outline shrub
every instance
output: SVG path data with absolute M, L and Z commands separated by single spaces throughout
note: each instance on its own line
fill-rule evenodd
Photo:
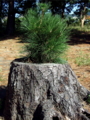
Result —
M 50 62 L 57 63 L 64 63 L 64 60 L 61 59 L 60 56 L 67 48 L 68 47 L 67 42 L 69 38 L 69 30 L 67 29 L 67 25 L 65 20 L 61 19 L 59 15 L 53 15 L 49 12 L 47 12 L 47 8 L 50 6 L 44 3 L 40 3 L 37 9 L 29 9 L 25 15 L 21 22 L 21 27 L 24 32 L 24 38 L 27 43 L 27 45 L 25 47 L 25 52 L 29 53 L 28 54 L 28 58 L 30 58 L 33 62 L 40 63 L 52 63 Z

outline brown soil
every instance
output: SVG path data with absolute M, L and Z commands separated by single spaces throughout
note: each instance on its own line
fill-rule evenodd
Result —
M 68 61 L 71 66 L 71 67 L 75 73 L 79 82 L 89 90 L 90 90 L 90 66 L 89 65 L 85 66 L 79 66 L 75 63 L 75 59 L 79 56 L 77 55 L 81 56 L 79 55 L 83 53 L 84 54 L 82 55 L 87 54 L 89 55 L 90 51 L 90 44 L 79 44 L 77 45 L 70 45 L 70 47 L 68 51 Z
M 22 54 L 20 53 L 21 49 L 21 47 L 24 45 L 20 42 L 21 41 L 17 39 L 19 38 L 14 38 L 16 39 L 6 39 L 2 41 L 0 41 L 0 86 L 5 85 L 7 85 L 8 79 L 8 75 L 10 67 L 10 63 L 13 62 L 11 61 L 17 58 L 21 57 Z
M 7 39 L 0 41 L 0 86 L 1 86 L 5 85 L 6 86 L 8 82 L 8 75 L 10 66 L 10 62 L 15 59 L 18 58 L 19 58 L 24 55 L 20 53 L 21 49 L 21 48 L 24 44 L 25 43 L 21 43 L 19 39 L 18 41 L 18 38 L 13 38 L 15 39 Z M 79 82 L 89 90 L 90 90 L 90 66 L 77 66 L 75 63 L 75 59 L 80 51 L 82 51 L 86 54 L 89 54 L 90 50 L 90 44 L 88 43 L 83 43 L 81 44 L 82 43 L 74 45 L 69 45 L 70 47 L 67 53 L 68 55 L 68 61 L 71 66 L 71 67 L 75 73 Z M 90 106 L 85 103 L 84 104 L 85 108 L 90 111 Z

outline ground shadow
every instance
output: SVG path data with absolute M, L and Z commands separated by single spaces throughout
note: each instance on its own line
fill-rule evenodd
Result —
M 13 39 L 13 41 L 16 37 L 20 37 L 19 36 L 18 34 L 10 35 L 9 35 L 4 34 L 0 35 L 0 41 L 8 40 L 9 39 Z
M 71 45 L 82 44 L 90 44 L 90 32 L 80 31 L 76 29 L 72 29 L 71 32 L 71 37 L 69 42 L 67 42 Z
M 11 35 L 7 34 L 3 29 L 1 32 L 0 30 L 0 41 L 2 41 L 10 39 L 15 39 L 17 37 L 21 38 L 21 37 L 24 33 L 24 31 L 15 31 L 13 35 Z
M 0 86 L 0 117 L 3 117 L 4 115 L 4 110 L 6 97 L 6 93 L 7 87 L 5 86 Z
M 73 45 L 82 44 L 90 44 L 90 32 L 85 32 L 84 30 L 72 29 L 71 32 L 70 36 L 70 40 L 68 42 L 69 45 Z M 16 37 L 20 37 L 18 38 L 22 41 L 19 42 L 24 43 L 26 43 L 26 36 L 24 35 L 23 37 L 24 31 L 16 31 L 14 35 L 10 36 L 12 35 L 6 35 L 5 32 L 2 32 L 2 35 L 0 32 L 0 41 L 3 41 L 9 39 L 15 39 Z

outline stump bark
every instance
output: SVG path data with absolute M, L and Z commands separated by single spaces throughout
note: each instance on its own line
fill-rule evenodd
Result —
M 78 82 L 76 77 L 70 66 L 67 64 L 41 64 L 32 64 L 17 62 L 12 62 L 11 65 L 8 83 L 7 94 L 5 108 L 4 117 L 5 115 L 5 120 L 90 120 L 90 116 L 88 117 L 90 114 L 85 111 L 81 103 L 83 100 L 90 92 L 86 89 Z

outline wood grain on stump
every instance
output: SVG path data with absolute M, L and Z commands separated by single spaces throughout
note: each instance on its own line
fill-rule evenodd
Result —
M 76 77 L 70 66 L 67 64 L 53 64 L 55 63 L 49 64 L 32 64 L 17 62 L 12 62 L 11 65 L 8 83 L 8 88 L 6 100 L 5 110 L 4 114 L 5 116 L 5 120 L 89 120 L 90 118 L 88 117 L 89 113 L 84 110 L 82 105 L 81 103 L 83 100 L 90 92 L 86 89 L 78 82 Z

